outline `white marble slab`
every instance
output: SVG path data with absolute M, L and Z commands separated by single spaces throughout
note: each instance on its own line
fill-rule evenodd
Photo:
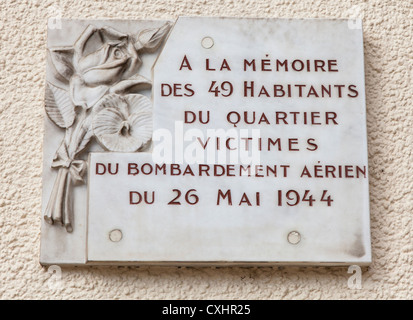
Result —
M 106 124 L 108 103 L 96 102 L 96 116 L 91 120 L 95 140 L 82 157 L 89 160 L 86 185 L 75 188 L 75 222 L 73 232 L 67 233 L 63 228 L 43 223 L 41 263 L 100 264 L 239 265 L 295 264 L 300 265 L 363 265 L 371 263 L 363 45 L 362 30 L 345 20 L 325 20 L 255 19 L 179 17 L 173 26 L 162 47 L 156 52 L 141 51 L 145 60 L 138 74 L 153 81 L 152 92 L 143 93 L 152 102 L 148 105 L 136 102 L 130 93 L 120 93 L 109 100 L 112 104 L 125 103 L 134 114 L 120 122 L 111 115 L 112 123 L 122 127 L 117 137 L 103 135 L 110 126 Z M 55 172 L 50 166 L 51 159 L 62 137 L 49 121 L 46 128 L 45 148 L 44 203 L 51 191 Z M 69 21 L 62 34 L 55 30 L 49 34 L 49 46 L 68 45 L 74 42 L 89 21 Z M 107 21 L 93 21 L 98 27 L 109 26 L 127 34 L 153 26 L 158 27 L 165 22 Z M 143 141 L 145 146 L 137 152 L 127 151 Z M 204 121 L 209 111 L 209 122 L 199 122 L 200 111 Z M 152 126 L 152 143 L 145 140 Z M 149 109 L 153 119 L 150 127 L 147 113 Z M 109 152 L 113 148 L 128 152 Z

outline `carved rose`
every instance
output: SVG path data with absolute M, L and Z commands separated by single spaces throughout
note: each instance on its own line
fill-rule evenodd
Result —
M 125 34 L 109 27 L 98 28 L 92 25 L 87 27 L 72 47 L 64 47 L 50 48 L 50 57 L 54 78 L 60 82 L 68 85 L 72 101 L 76 105 L 90 108 L 94 105 L 107 93 L 131 93 L 136 92 L 139 85 L 150 85 L 150 81 L 136 74 L 142 62 L 139 56 L 140 52 L 156 50 L 169 30 L 171 24 L 167 23 L 160 28 L 143 30 L 137 36 Z
M 119 32 L 109 27 L 97 29 L 95 26 L 89 26 L 84 32 L 74 46 L 73 66 L 75 74 L 70 80 L 70 88 L 73 100 L 78 105 L 86 104 L 89 107 L 93 106 L 108 90 L 110 86 L 115 84 L 122 80 L 127 79 L 136 73 L 141 62 L 132 41 L 128 35 Z

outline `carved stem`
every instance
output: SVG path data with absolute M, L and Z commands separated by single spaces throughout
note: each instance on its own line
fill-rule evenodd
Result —
M 72 210 L 72 197 L 71 182 L 72 180 L 70 176 L 70 173 L 68 172 L 66 181 L 65 186 L 65 190 L 64 197 L 65 201 L 64 202 L 64 206 L 63 223 L 65 227 L 67 232 L 69 232 L 69 233 L 73 231 L 72 220 L 73 213 Z
M 54 220 L 55 214 L 54 214 L 58 195 L 57 197 L 62 174 L 62 170 L 59 170 L 53 187 L 51 195 L 49 199 L 48 203 L 44 216 L 45 221 L 50 224 L 54 224 Z
M 65 226 L 67 231 L 70 232 L 72 231 L 71 216 L 71 204 L 70 189 L 71 181 L 68 168 L 60 168 L 57 175 L 55 183 L 53 187 L 52 193 L 48 203 L 44 217 L 47 223 L 52 224 L 57 223 Z
M 82 173 L 77 173 L 73 165 L 73 161 L 77 155 L 85 146 L 90 138 L 87 134 L 90 129 L 87 125 L 87 118 L 89 114 L 86 109 L 83 109 L 78 116 L 73 128 L 67 129 L 65 138 L 57 153 L 59 161 L 61 159 L 63 164 L 58 164 L 59 170 L 57 174 L 56 179 L 44 216 L 45 221 L 50 224 L 58 223 L 59 224 L 65 226 L 67 232 L 73 232 L 73 224 L 72 219 L 73 215 L 72 208 L 72 178 L 73 180 L 72 173 L 80 177 Z

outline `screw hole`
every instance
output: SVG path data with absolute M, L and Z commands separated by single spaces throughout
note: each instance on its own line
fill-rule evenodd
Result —
M 201 44 L 203 48 L 207 49 L 211 48 L 214 44 L 214 42 L 212 38 L 208 36 L 202 39 Z
M 301 236 L 299 232 L 295 231 L 292 231 L 288 234 L 287 239 L 289 243 L 294 245 L 298 244 L 301 240 Z
M 121 230 L 117 229 L 112 230 L 109 234 L 109 239 L 113 242 L 119 242 L 122 238 L 123 236 Z

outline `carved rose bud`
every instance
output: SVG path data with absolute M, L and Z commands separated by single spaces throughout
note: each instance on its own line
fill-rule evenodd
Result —
M 145 96 L 138 94 L 131 94 L 123 96 L 115 94 L 109 94 L 100 101 L 96 106 L 92 125 L 94 134 L 100 144 L 107 150 L 117 152 L 134 152 L 138 150 L 150 140 L 152 136 L 152 116 L 150 100 Z

